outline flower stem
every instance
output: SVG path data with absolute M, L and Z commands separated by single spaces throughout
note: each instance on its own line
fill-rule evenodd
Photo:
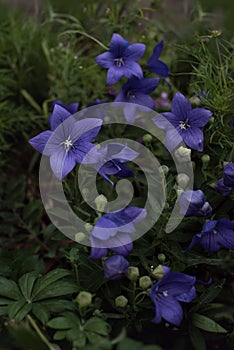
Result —
M 47 339 L 43 334 L 32 317 L 29 315 L 27 315 L 27 318 L 29 322 L 36 332 L 40 338 L 47 346 L 49 350 L 55 350 L 55 348 L 53 346 Z
M 219 61 L 220 65 L 221 73 L 223 81 L 225 88 L 227 88 L 227 84 L 224 72 L 224 68 L 221 55 L 219 46 L 218 41 L 217 37 L 216 39 L 215 37 L 216 46 L 218 54 Z

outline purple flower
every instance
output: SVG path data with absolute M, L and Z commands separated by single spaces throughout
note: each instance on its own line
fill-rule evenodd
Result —
M 215 186 L 216 190 L 217 190 L 224 196 L 230 195 L 232 192 L 233 188 L 231 187 L 226 186 L 224 183 L 224 179 L 222 177 L 220 180 L 216 181 L 216 188 Z
M 55 104 L 53 112 L 50 119 L 51 130 L 47 130 L 29 140 L 29 143 L 38 151 L 44 155 L 49 156 L 51 168 L 56 177 L 61 180 L 63 178 L 75 167 L 76 163 L 81 163 L 85 155 L 89 150 L 95 146 L 91 143 L 98 133 L 102 124 L 102 120 L 95 118 L 88 118 L 77 122 L 73 117 L 68 118 L 71 114 L 63 107 L 57 104 Z
M 180 211 L 181 214 L 187 216 L 195 216 L 202 217 L 210 215 L 212 211 L 212 209 L 210 205 L 206 200 L 206 198 L 204 194 L 201 190 L 191 191 L 193 190 L 188 190 L 183 192 L 179 199 Z
M 164 78 L 168 77 L 170 73 L 169 70 L 168 66 L 163 62 L 159 60 L 159 56 L 161 55 L 163 49 L 164 43 L 165 42 L 161 41 L 155 46 L 153 53 L 148 62 L 147 66 L 150 71 L 155 73 L 160 76 Z
M 223 172 L 223 182 L 225 186 L 229 187 L 234 188 L 234 163 L 230 163 L 226 165 L 225 166 Z
M 189 147 L 198 151 L 203 151 L 203 132 L 199 129 L 205 126 L 208 122 L 212 115 L 212 114 L 209 110 L 201 108 L 197 108 L 193 109 L 190 103 L 182 94 L 178 92 L 175 95 L 172 101 L 172 105 L 171 112 L 165 112 L 154 117 L 153 120 L 156 126 L 166 131 L 165 144 L 169 150 L 171 150 L 178 146 L 181 141 L 183 140 L 185 144 Z
M 95 60 L 101 67 L 108 69 L 106 85 L 110 85 L 114 84 L 120 80 L 124 75 L 128 78 L 134 76 L 138 78 L 142 78 L 143 76 L 142 70 L 140 66 L 137 62 L 142 56 L 145 50 L 145 44 L 135 44 L 129 45 L 127 41 L 123 37 L 118 34 L 113 34 L 110 44 L 110 50 L 104 53 L 97 56 Z
M 109 249 L 120 255 L 126 255 L 132 250 L 133 246 L 131 237 L 128 233 L 134 233 L 135 229 L 134 224 L 140 222 L 145 218 L 146 214 L 146 210 L 141 208 L 130 206 L 118 211 L 105 214 L 97 220 L 96 224 L 91 234 L 91 246 L 92 248 L 90 257 L 94 259 L 98 259 L 104 257 L 107 253 Z
M 123 256 L 119 255 L 114 255 L 105 260 L 104 265 L 104 275 L 106 279 L 114 280 L 121 279 L 128 271 L 129 263 Z
M 155 312 L 156 314 L 153 320 L 154 323 L 160 323 L 162 318 L 167 321 L 179 327 L 183 317 L 183 311 L 179 301 L 184 302 L 189 302 L 196 297 L 196 291 L 194 285 L 196 281 L 196 278 L 183 273 L 177 272 L 171 272 L 169 271 L 156 283 L 152 286 L 150 295 L 152 300 L 155 305 Z
M 214 252 L 218 251 L 222 247 L 229 249 L 234 249 L 234 222 L 226 219 L 220 219 L 218 220 L 211 220 L 205 223 L 201 232 L 195 235 L 192 240 L 189 246 L 185 251 L 188 251 L 192 249 L 194 245 L 199 244 L 202 246 L 205 251 L 210 252 Z
M 155 109 L 155 105 L 154 100 L 148 95 L 156 89 L 159 83 L 160 79 L 156 78 L 140 79 L 134 77 L 130 79 L 123 85 L 122 89 L 118 95 L 115 100 L 115 102 L 128 102 L 137 104 L 145 106 L 152 109 Z
M 135 176 L 131 170 L 123 163 L 134 160 L 139 154 L 127 146 L 117 143 L 109 143 L 98 149 L 96 147 L 92 149 L 90 153 L 86 155 L 85 162 L 88 163 L 93 163 L 96 169 L 101 176 L 113 185 L 114 184 L 107 175 L 114 175 L 118 178 L 122 178 L 133 177 Z
M 64 104 L 63 103 L 61 100 L 57 99 L 52 102 L 52 106 L 54 109 L 55 105 L 58 105 L 62 107 L 67 110 L 70 114 L 71 116 L 71 114 L 75 114 L 78 110 L 79 106 L 79 103 L 74 102 L 66 105 Z

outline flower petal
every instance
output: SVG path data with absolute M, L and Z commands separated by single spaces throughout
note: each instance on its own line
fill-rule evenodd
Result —
M 125 60 L 125 64 L 122 68 L 122 69 L 124 73 L 123 75 L 129 78 L 132 78 L 130 77 L 134 76 L 140 79 L 143 78 L 143 73 L 141 68 L 139 64 L 133 61 L 127 59 Z
M 124 53 L 128 46 L 128 41 L 121 36 L 121 35 L 114 33 L 112 36 L 110 44 L 110 51 L 112 54 L 114 58 L 119 58 L 123 57 Z
M 95 59 L 96 63 L 100 65 L 101 67 L 106 68 L 108 69 L 114 65 L 114 59 L 113 55 L 109 52 L 105 52 L 105 53 L 98 55 Z
M 112 85 L 116 83 L 125 75 L 125 70 L 124 72 L 123 67 L 117 67 L 113 66 L 108 69 L 106 83 L 107 86 Z
M 167 147 L 169 151 L 173 150 L 175 148 L 183 141 L 178 131 L 174 128 L 173 129 L 167 130 L 164 142 L 166 147 Z
M 91 142 L 97 135 L 103 123 L 101 119 L 95 118 L 87 118 L 76 122 L 72 125 L 72 129 L 70 135 L 73 142 L 79 139 L 79 142 Z M 66 125 L 63 126 L 66 128 Z
M 29 142 L 37 151 L 45 155 L 50 155 L 47 148 L 44 152 L 44 150 L 46 145 L 49 139 L 52 134 L 52 131 L 48 130 L 47 130 L 30 139 Z
M 170 73 L 168 66 L 163 62 L 159 60 L 156 61 L 156 62 L 149 64 L 148 62 L 148 69 L 152 72 L 164 78 L 168 77 Z
M 143 55 L 145 51 L 146 47 L 144 44 L 139 43 L 135 43 L 128 46 L 125 52 L 124 57 L 130 60 L 134 61 L 138 61 Z
M 185 121 L 188 117 L 191 111 L 192 111 L 192 107 L 189 101 L 186 99 L 184 95 L 179 92 L 177 92 L 173 98 L 172 101 L 172 105 L 171 112 L 178 117 L 180 121 Z
M 174 127 L 178 127 L 179 123 L 178 117 L 172 113 L 170 112 L 166 112 L 159 114 L 152 118 L 155 125 L 161 129 L 166 130 L 170 129 Z
M 199 128 L 193 128 L 191 127 L 185 130 L 182 130 L 181 134 L 184 142 L 186 145 L 193 149 L 201 152 L 203 149 L 203 142 L 204 138 L 203 133 Z
M 174 298 L 167 296 L 169 297 L 161 297 L 159 303 L 160 311 L 162 318 L 174 325 L 179 326 L 182 320 L 183 316 L 183 310 L 181 306 L 178 301 L 177 302 Z
M 51 130 L 53 131 L 68 118 L 71 114 L 66 108 L 58 104 L 55 104 L 54 107 L 52 114 L 49 121 L 50 122 Z
M 153 53 L 148 62 L 148 64 L 154 64 L 155 61 L 157 61 L 161 54 L 164 46 L 164 42 L 163 40 L 159 42 L 158 42 L 154 48 Z
M 189 119 L 191 127 L 194 128 L 194 127 L 199 128 L 204 127 L 208 122 L 212 115 L 212 112 L 206 109 L 200 108 L 194 108 L 189 114 Z
M 50 160 L 50 164 L 53 172 L 56 177 L 60 180 L 66 176 L 74 167 L 76 163 L 73 153 L 70 150 L 66 153 L 63 147 L 61 146 L 56 152 L 51 155 Z

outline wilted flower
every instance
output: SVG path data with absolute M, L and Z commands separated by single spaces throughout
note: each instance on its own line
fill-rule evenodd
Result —
M 181 214 L 187 216 L 195 216 L 202 217 L 210 215 L 212 211 L 212 209 L 210 205 L 206 200 L 206 198 L 204 194 L 201 190 L 191 191 L 193 190 L 188 190 L 183 192 L 179 199 L 180 211 Z
M 155 46 L 153 53 L 148 62 L 147 66 L 150 71 L 155 73 L 160 76 L 165 78 L 169 76 L 170 73 L 169 70 L 168 66 L 163 62 L 159 60 L 159 56 L 161 55 L 163 49 L 164 43 L 165 42 L 161 41 Z
M 130 206 L 118 211 L 105 214 L 97 220 L 96 224 L 91 234 L 91 245 L 92 249 L 90 258 L 97 259 L 104 257 L 107 253 L 109 249 L 120 255 L 127 255 L 131 251 L 133 247 L 132 240 L 129 234 L 135 232 L 134 224 L 141 221 L 145 218 L 146 214 L 146 210 L 141 208 Z
M 156 126 L 166 131 L 165 141 L 165 145 L 171 150 L 178 146 L 182 141 L 189 147 L 198 151 L 203 151 L 203 132 L 199 129 L 205 126 L 208 122 L 212 115 L 212 114 L 209 110 L 201 108 L 197 108 L 193 109 L 189 101 L 179 92 L 175 94 L 175 95 L 172 101 L 172 105 L 171 112 L 165 112 L 154 117 L 153 120 Z
M 145 45 L 137 43 L 129 46 L 128 41 L 118 34 L 113 34 L 110 44 L 110 50 L 104 53 L 97 56 L 95 60 L 101 67 L 108 69 L 106 85 L 110 85 L 114 84 L 120 80 L 124 75 L 128 78 L 134 76 L 138 78 L 142 78 L 143 76 L 142 70 L 140 66 L 137 62 L 142 56 L 145 50 Z
M 155 312 L 156 314 L 153 320 L 154 323 L 160 323 L 162 318 L 167 321 L 179 327 L 183 317 L 183 311 L 181 306 L 179 302 L 191 302 L 196 296 L 196 291 L 194 285 L 196 281 L 196 278 L 183 273 L 177 272 L 172 272 L 168 271 L 159 281 L 152 286 L 150 295 L 152 300 L 155 305 Z
M 151 93 L 156 89 L 159 83 L 160 79 L 156 78 L 140 79 L 134 77 L 130 79 L 123 85 L 122 89 L 118 95 L 115 100 L 115 102 L 126 102 L 133 103 L 145 106 L 151 109 L 155 109 L 155 105 L 154 100 L 148 95 Z
M 105 260 L 104 265 L 104 275 L 106 279 L 115 280 L 120 279 L 127 273 L 129 265 L 129 262 L 123 256 L 119 255 L 114 255 Z
M 202 231 L 194 236 L 189 246 L 185 251 L 188 251 L 192 249 L 194 245 L 199 244 L 202 246 L 205 251 L 210 252 L 214 252 L 218 251 L 222 247 L 229 249 L 234 249 L 234 222 L 226 219 L 220 219 L 218 220 L 213 220 L 207 221 L 203 227 Z
M 222 177 L 220 180 L 216 181 L 216 189 L 224 196 L 230 195 L 232 192 L 233 188 L 231 187 L 226 186 L 224 183 L 224 179 Z

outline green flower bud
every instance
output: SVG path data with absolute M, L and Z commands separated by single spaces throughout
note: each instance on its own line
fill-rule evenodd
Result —
M 150 143 L 153 139 L 152 135 L 150 134 L 145 134 L 145 136 L 144 134 L 142 138 L 144 143 Z
M 81 291 L 76 298 L 76 302 L 78 303 L 80 307 L 86 307 L 91 305 L 92 303 L 92 294 L 88 292 L 84 291 Z
M 203 167 L 207 167 L 210 161 L 210 156 L 208 154 L 204 154 L 201 158 L 203 165 Z
M 87 222 L 84 226 L 86 231 L 89 233 L 92 231 L 93 227 L 94 226 L 88 223 Z
M 195 107 L 199 107 L 201 103 L 201 100 L 196 96 L 192 96 L 189 100 L 191 104 Z
M 97 196 L 95 200 L 95 204 L 96 204 L 97 211 L 102 212 L 104 212 L 104 210 L 108 202 L 106 197 L 105 196 L 101 194 L 102 195 Z
M 176 193 L 178 198 L 183 194 L 184 190 L 185 189 L 180 188 L 176 188 Z
M 121 295 L 115 298 L 115 303 L 116 307 L 123 308 L 128 304 L 128 300 L 125 296 Z
M 145 290 L 146 289 L 150 287 L 152 283 L 151 278 L 148 276 L 142 276 L 141 278 L 140 276 L 139 282 L 139 286 L 143 289 Z
M 166 165 L 163 165 L 159 167 L 159 169 L 160 173 L 165 175 L 166 177 L 167 173 L 168 175 L 169 169 Z
M 166 256 L 162 253 L 158 254 L 158 257 L 157 257 L 160 262 L 163 263 L 166 261 Z
M 162 265 L 158 265 L 153 271 L 152 273 L 153 277 L 159 280 L 160 279 L 164 277 L 165 273 L 167 273 L 169 269 L 168 267 Z
M 213 124 L 215 120 L 214 116 L 213 118 L 212 116 L 209 120 L 209 124 Z
M 75 234 L 75 241 L 79 243 L 83 241 L 85 238 L 86 237 L 84 233 L 83 232 L 79 232 Z
M 175 152 L 174 154 L 178 162 L 181 163 L 187 162 L 191 161 L 191 149 L 185 148 L 187 147 L 180 146 Z
M 177 183 L 181 188 L 186 189 L 187 186 L 190 180 L 189 176 L 187 174 L 181 173 L 182 174 L 178 174 L 176 178 Z
M 130 266 L 129 265 L 127 276 L 128 277 L 130 281 L 135 282 L 138 278 L 140 274 L 139 275 L 139 271 L 138 267 Z

